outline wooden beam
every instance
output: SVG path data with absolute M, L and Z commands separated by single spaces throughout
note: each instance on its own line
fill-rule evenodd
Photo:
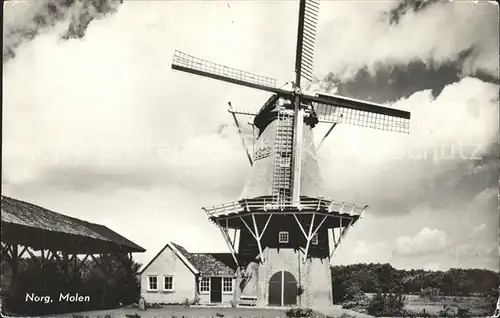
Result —
M 259 255 L 261 259 L 261 262 L 264 262 L 263 258 L 263 254 L 260 242 L 258 231 L 256 227 L 255 219 L 253 213 L 251 214 L 254 225 L 255 234 L 245 220 L 241 216 L 240 218 L 244 224 L 247 228 L 250 233 L 254 238 L 257 242 L 259 250 Z
M 247 146 L 240 126 L 236 116 L 233 110 L 231 102 L 229 101 L 228 103 L 230 111 L 231 114 L 233 118 L 242 142 L 243 147 L 246 153 L 246 154 L 251 166 L 253 166 L 253 162 L 252 158 L 250 154 Z
M 301 156 L 302 152 L 303 133 L 304 119 L 304 110 L 300 108 L 300 97 L 296 95 L 295 100 L 295 105 L 293 139 L 293 145 L 294 145 L 292 161 L 293 168 L 292 173 L 292 204 L 296 205 L 300 204 L 300 190 L 302 158 Z
M 21 258 L 24 254 L 28 248 L 28 246 L 24 246 L 24 247 L 21 251 L 18 256 L 18 258 Z
M 237 266 L 239 266 L 239 263 L 236 256 L 236 250 L 235 252 L 234 247 L 231 243 L 230 245 L 230 239 L 229 239 L 227 231 L 223 231 L 225 230 L 218 224 L 217 225 L 218 227 L 221 232 L 226 243 L 231 252 L 231 254 Z
M 259 240 L 263 237 L 264 233 L 267 228 L 270 221 L 272 217 L 272 214 L 270 214 L 266 222 L 261 234 L 260 233 Z
M 323 143 L 326 138 L 328 137 L 331 132 L 335 127 L 337 124 L 338 123 L 333 123 L 332 125 L 327 132 L 323 137 L 320 142 L 316 148 L 316 152 L 317 152 Z
M 298 219 L 295 213 L 293 215 L 296 221 L 299 226 L 299 227 L 302 232 L 305 238 L 306 237 L 307 239 L 307 235 L 303 227 L 302 226 L 302 225 Z
M 310 242 L 312 237 L 311 238 L 312 231 L 314 224 L 315 214 L 312 215 L 311 223 L 309 227 L 309 232 L 307 237 L 306 238 L 306 246 L 305 253 L 303 261 L 304 263 L 307 259 Z
M 342 231 L 339 237 L 337 244 L 335 244 L 334 248 L 330 255 L 330 265 L 332 264 L 333 258 L 333 257 L 336 253 L 343 239 L 347 234 L 348 230 L 349 230 L 353 223 L 353 220 L 351 219 L 348 224 Z
M 255 239 L 257 240 L 258 238 L 253 232 L 249 225 L 247 223 L 243 218 L 241 215 L 240 217 L 239 217 L 246 227 L 250 233 L 254 238 Z
M 262 248 L 260 240 L 260 236 L 258 230 L 257 224 L 255 219 L 255 215 L 253 214 L 252 213 L 252 218 L 255 231 L 257 239 L 257 242 L 259 250 L 261 262 L 264 263 L 264 257 Z

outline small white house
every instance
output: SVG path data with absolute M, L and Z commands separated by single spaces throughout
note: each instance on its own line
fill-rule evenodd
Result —
M 191 301 L 199 297 L 200 303 L 229 303 L 234 299 L 235 289 L 236 265 L 230 253 L 189 253 L 181 246 L 170 242 L 147 264 L 141 272 L 141 293 L 147 303 L 181 303 L 187 299 Z

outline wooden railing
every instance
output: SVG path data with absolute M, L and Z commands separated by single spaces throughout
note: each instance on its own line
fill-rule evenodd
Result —
M 320 212 L 335 213 L 352 216 L 362 216 L 365 211 L 368 207 L 367 205 L 361 205 L 333 200 L 328 200 L 321 198 L 301 198 L 300 203 L 288 202 L 275 202 L 272 197 L 259 197 L 261 198 L 249 199 L 245 199 L 224 204 L 203 208 L 209 218 L 216 217 L 238 213 L 249 212 L 262 212 L 285 211 L 292 210 L 302 212 Z

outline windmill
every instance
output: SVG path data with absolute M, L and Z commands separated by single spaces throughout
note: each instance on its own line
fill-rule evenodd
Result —
M 241 194 L 239 200 L 216 206 L 203 208 L 209 218 L 220 230 L 239 268 L 237 278 L 238 286 L 236 296 L 242 299 L 254 299 L 260 305 L 295 305 L 298 299 L 308 306 L 332 305 L 332 292 L 330 266 L 334 254 L 350 228 L 363 214 L 367 206 L 332 200 L 318 195 L 321 179 L 312 138 L 312 129 L 319 123 L 333 124 L 324 139 L 337 124 L 348 124 L 394 132 L 409 133 L 410 113 L 376 104 L 335 95 L 321 94 L 310 95 L 302 91 L 302 80 L 312 81 L 314 46 L 319 5 L 318 0 L 300 0 L 295 66 L 295 78 L 290 88 L 277 88 L 274 79 L 232 68 L 204 60 L 176 50 L 174 54 L 172 69 L 273 93 L 258 113 L 235 111 L 229 103 L 229 109 L 239 129 L 236 115 L 254 116 L 253 125 L 258 131 L 255 142 L 253 157 L 247 152 L 252 169 L 252 174 Z

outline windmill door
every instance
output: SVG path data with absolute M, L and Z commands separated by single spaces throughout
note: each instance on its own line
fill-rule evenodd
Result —
M 211 277 L 210 300 L 211 303 L 221 303 L 222 301 L 222 278 L 220 277 Z
M 297 282 L 294 276 L 290 272 L 284 271 L 279 271 L 274 274 L 269 281 L 269 298 L 268 302 L 270 306 L 288 306 L 297 304 Z

